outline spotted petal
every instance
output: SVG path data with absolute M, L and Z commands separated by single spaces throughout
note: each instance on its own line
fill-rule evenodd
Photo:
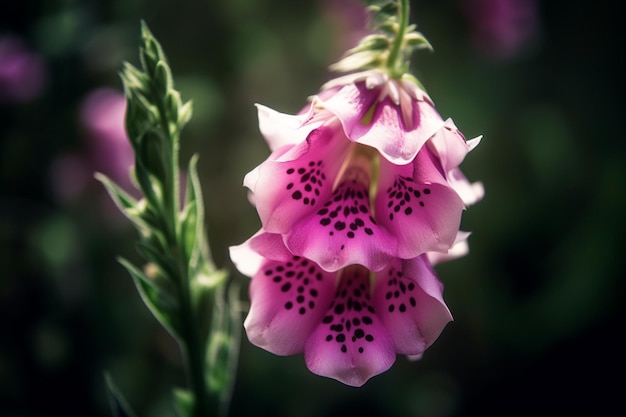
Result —
M 396 166 L 381 160 L 379 189 L 376 199 L 376 219 L 379 225 L 387 229 L 398 241 L 396 256 L 405 259 L 410 259 L 429 251 L 446 251 L 453 245 L 459 226 L 464 207 L 463 202 L 452 188 L 446 184 L 445 179 L 435 165 L 429 152 L 419 152 L 414 165 Z
M 304 355 L 307 366 L 313 373 L 335 379 L 351 386 L 361 386 L 370 378 L 389 369 L 395 361 L 396 353 L 392 338 L 377 315 L 370 298 L 369 271 L 361 266 L 352 266 L 344 270 L 332 304 L 305 344 Z
M 295 224 L 293 230 L 285 236 L 285 244 L 293 252 L 314 260 L 326 271 L 335 271 L 352 264 L 362 265 L 371 270 L 381 270 L 390 260 L 398 246 L 397 241 L 388 231 L 378 226 L 371 213 L 369 195 L 369 176 L 359 166 L 349 168 L 343 177 L 344 181 L 337 187 L 319 210 Z
M 268 232 L 282 234 L 292 230 L 293 225 L 303 217 L 320 208 L 322 203 L 332 194 L 333 182 L 349 150 L 350 142 L 346 140 L 340 128 L 326 125 L 312 131 L 305 140 L 281 153 L 282 147 L 245 177 L 244 185 L 251 190 L 256 207 L 264 229 Z
M 397 260 L 384 270 L 377 274 L 373 298 L 373 304 L 383 324 L 391 334 L 398 354 L 415 355 L 421 355 L 437 338 L 447 323 L 451 321 L 452 317 L 442 297 L 443 286 L 437 278 L 428 261 L 426 255 L 422 255 L 416 258 L 402 262 Z
M 249 289 L 251 303 L 249 312 L 244 322 L 244 328 L 251 343 L 277 355 L 290 355 L 302 352 L 307 338 L 322 319 L 332 301 L 335 290 L 335 274 L 325 272 L 311 261 L 294 255 L 288 262 L 266 261 L 252 278 Z
M 413 99 L 409 103 L 395 104 L 391 98 L 387 97 L 379 101 L 381 87 L 369 89 L 364 82 L 346 85 L 333 96 L 325 100 L 320 100 L 323 106 L 338 117 L 348 138 L 352 141 L 374 147 L 389 161 L 399 165 L 411 162 L 415 157 L 417 153 L 432 135 L 443 126 L 444 121 L 428 99 L 418 100 Z

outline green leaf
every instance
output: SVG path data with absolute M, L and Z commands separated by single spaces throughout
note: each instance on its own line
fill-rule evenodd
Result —
M 210 252 L 204 224 L 204 205 L 201 185 L 197 171 L 198 155 L 194 154 L 190 159 L 187 176 L 186 193 L 185 197 L 187 204 L 193 202 L 195 206 L 195 231 L 194 229 L 195 239 L 194 250 L 189 253 L 189 270 L 193 272 L 199 271 L 202 267 L 201 263 L 211 263 Z
M 158 281 L 154 284 L 165 294 L 171 295 L 172 299 L 176 299 L 177 291 L 170 277 L 176 276 L 176 263 L 171 254 L 165 253 L 158 248 L 154 247 L 153 242 L 145 240 L 137 242 L 137 248 L 142 255 L 148 262 L 157 266 L 161 271 Z M 152 283 L 155 280 L 151 280 Z
M 432 46 L 429 42 L 421 33 L 417 32 L 411 32 L 404 36 L 405 41 L 410 48 L 415 49 L 424 49 L 433 50 Z
M 356 47 L 349 50 L 346 54 L 352 54 L 352 53 L 370 50 L 375 50 L 379 51 L 386 50 L 389 46 L 391 41 L 387 36 L 378 34 L 372 34 L 374 35 L 369 35 L 362 39 Z
M 192 393 L 185 389 L 178 388 L 173 390 L 174 402 L 176 411 L 179 417 L 191 417 L 193 413 L 194 407 L 194 398 Z
M 142 158 L 141 158 L 136 155 L 135 162 L 135 177 L 149 205 L 155 208 L 160 207 L 160 198 L 159 198 L 162 193 L 157 194 L 155 191 L 156 188 L 153 184 L 153 180 Z
M 190 121 L 192 116 L 193 110 L 192 102 L 191 101 L 187 101 L 182 107 L 179 107 L 178 118 L 178 123 L 181 129 Z
M 153 81 L 155 89 L 162 97 L 166 96 L 168 91 L 172 90 L 172 82 L 171 75 L 169 67 L 166 62 L 160 60 L 156 63 L 154 76 Z
M 236 373 L 241 336 L 241 308 L 239 300 L 240 286 L 234 284 L 226 291 L 226 285 L 219 286 L 216 292 L 213 309 L 211 330 L 207 345 L 205 372 L 209 389 L 218 394 L 220 401 L 220 415 L 228 415 L 227 409 L 231 399 Z
M 136 417 L 136 415 L 128 404 L 126 400 L 123 396 L 109 373 L 105 372 L 104 376 L 108 395 L 109 403 L 113 417 Z
M 197 217 L 196 202 L 192 201 L 186 204 L 179 216 L 180 230 L 179 242 L 181 243 L 185 259 L 189 260 L 191 258 L 195 248 L 197 239 L 196 235 L 197 225 Z
M 142 218 L 142 203 L 138 201 L 124 191 L 107 177 L 100 173 L 96 173 L 95 178 L 102 183 L 113 201 L 121 212 L 128 217 L 140 232 L 146 232 L 149 228 Z
M 153 36 L 146 23 L 142 19 L 141 26 L 141 33 L 142 45 L 140 48 L 140 59 L 142 66 L 149 76 L 154 77 L 156 66 L 160 60 L 165 60 L 163 52 L 159 43 Z
M 347 56 L 329 67 L 332 71 L 345 72 L 374 67 L 382 63 L 383 57 L 379 51 L 367 51 L 358 52 Z
M 130 63 L 124 61 L 122 71 L 120 75 L 122 79 L 124 86 L 128 89 L 139 90 L 147 93 L 150 91 L 149 86 L 149 77 L 139 69 Z
M 179 91 L 174 90 L 169 90 L 165 97 L 166 104 L 166 108 L 168 113 L 168 117 L 169 119 L 177 122 L 178 118 L 179 110 L 182 104 Z
M 151 312 L 166 330 L 176 339 L 180 341 L 181 329 L 179 305 L 177 301 L 171 299 L 165 294 L 159 291 L 158 286 L 142 272 L 129 262 L 123 258 L 119 258 L 119 262 L 127 269 L 131 276 L 142 299 Z

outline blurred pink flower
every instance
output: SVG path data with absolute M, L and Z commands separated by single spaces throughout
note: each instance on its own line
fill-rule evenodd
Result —
M 123 93 L 109 88 L 100 88 L 91 92 L 85 97 L 80 105 L 80 127 L 84 134 L 84 147 L 77 152 L 60 157 L 53 166 L 52 173 L 55 192 L 63 199 L 70 199 L 77 196 L 90 184 L 96 185 L 94 178 L 94 172 L 100 172 L 106 175 L 127 191 L 132 193 L 135 188 L 131 183 L 129 177 L 130 169 L 134 162 L 134 155 L 125 131 L 125 119 L 126 101 Z
M 364 2 L 357 0 L 322 0 L 322 13 L 331 26 L 333 34 L 333 41 L 334 55 L 339 56 L 345 51 L 355 46 L 363 37 L 369 33 L 366 23 L 368 19 L 368 14 Z
M 493 58 L 506 59 L 515 55 L 527 42 L 537 30 L 538 20 L 538 14 L 536 0 L 467 0 L 463 3 L 472 31 L 472 40 L 476 48 Z
M 25 102 L 35 99 L 42 91 L 46 82 L 46 70 L 43 58 L 38 54 L 28 49 L 23 40 L 16 36 L 12 35 L 0 35 L 0 102 Z
M 126 99 L 123 93 L 109 88 L 101 88 L 90 93 L 83 101 L 81 105 L 80 120 L 87 136 L 86 151 L 94 171 L 101 172 L 106 175 L 126 189 L 130 188 L 129 171 L 134 162 L 133 151 L 125 130 Z

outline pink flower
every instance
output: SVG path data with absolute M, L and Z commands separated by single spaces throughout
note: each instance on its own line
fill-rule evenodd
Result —
M 87 95 L 81 104 L 80 115 L 81 121 L 87 135 L 87 154 L 93 166 L 91 170 L 101 172 L 108 176 L 126 189 L 132 188 L 129 178 L 129 172 L 134 163 L 134 154 L 126 133 L 125 128 L 126 98 L 122 92 L 104 87 L 94 90 Z
M 473 187 L 456 167 L 480 139 L 467 142 L 451 120 L 443 121 L 419 86 L 408 80 L 390 80 L 375 70 L 332 81 L 299 115 L 288 116 L 259 105 L 260 129 L 273 151 L 269 158 L 245 177 L 244 184 L 251 192 L 250 198 L 256 206 L 265 232 L 281 235 L 285 245 L 292 254 L 308 258 L 332 273 L 354 263 L 374 271 L 381 271 L 393 258 L 410 259 L 427 252 L 446 252 L 454 244 L 465 205 L 480 199 L 480 185 Z
M 364 2 L 357 0 L 324 0 L 320 3 L 321 7 L 321 13 L 325 21 L 327 21 L 333 36 L 333 44 L 331 45 L 338 55 L 357 44 L 361 39 L 371 32 L 365 23 L 368 19 L 368 13 Z
M 402 165 L 413 161 L 417 153 L 430 137 L 444 125 L 444 121 L 434 107 L 433 103 L 426 93 L 420 88 L 412 77 L 404 77 L 400 79 L 393 79 L 383 72 L 373 70 L 351 74 L 334 79 L 323 86 L 320 104 L 339 119 L 347 137 L 351 141 L 373 147 L 379 151 L 389 162 Z
M 314 373 L 335 379 L 352 386 L 361 386 L 370 378 L 391 368 L 397 354 L 419 357 L 436 339 L 452 317 L 442 298 L 442 285 L 434 273 L 425 254 L 409 260 L 394 259 L 378 272 L 372 273 L 362 266 L 352 265 L 334 272 L 327 272 L 309 259 L 291 254 L 283 244 L 280 236 L 259 232 L 254 239 L 238 246 L 231 247 L 231 258 L 241 272 L 252 277 L 250 288 L 251 306 L 244 324 L 249 340 L 254 344 L 277 355 L 290 355 L 303 353 L 307 367 Z M 269 248 L 277 259 L 269 259 L 262 254 Z
M 259 128 L 270 148 L 271 155 L 243 178 L 262 223 L 261 229 L 243 244 L 230 247 L 231 258 L 240 272 L 251 277 L 250 292 L 251 307 L 244 324 L 250 342 L 280 356 L 303 353 L 309 370 L 353 386 L 362 386 L 370 378 L 390 368 L 398 354 L 419 359 L 452 318 L 442 296 L 443 288 L 431 266 L 467 254 L 469 232 L 459 231 L 463 209 L 484 197 L 482 183 L 470 183 L 458 166 L 481 139 L 467 141 L 451 119 L 444 120 L 416 79 L 407 74 L 396 76 L 399 67 L 392 66 L 345 75 L 328 82 L 297 115 L 287 115 L 258 104 Z M 352 67 L 387 59 L 380 51 L 369 50 L 365 47 L 341 61 L 340 68 Z M 413 34 L 411 40 L 425 43 L 419 34 Z
M 538 14 L 536 0 L 465 0 L 464 7 L 473 31 L 472 40 L 476 47 L 486 54 L 496 58 L 505 59 L 514 56 L 538 30 Z
M 40 95 L 46 83 L 47 74 L 43 58 L 39 54 L 28 49 L 23 40 L 15 36 L 9 35 L 0 36 L 0 102 L 4 101 L 19 102 L 27 102 L 34 99 Z
M 126 100 L 123 93 L 109 88 L 99 88 L 90 92 L 82 101 L 80 107 L 80 116 L 81 128 L 85 134 L 84 148 L 73 154 L 62 157 L 54 166 L 53 173 L 55 188 L 58 194 L 64 198 L 71 198 L 80 193 L 88 184 L 97 184 L 93 178 L 94 172 L 101 172 L 108 176 L 125 189 L 133 190 L 129 177 L 129 173 L 134 161 L 133 151 L 126 134 L 124 122 L 126 107 Z

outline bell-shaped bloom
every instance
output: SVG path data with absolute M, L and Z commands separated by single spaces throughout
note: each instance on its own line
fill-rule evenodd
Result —
M 284 115 L 259 105 L 259 122 L 261 131 L 273 151 L 280 144 L 293 144 L 307 136 L 309 132 L 330 119 L 336 118 L 340 122 L 347 140 L 376 148 L 389 162 L 400 165 L 410 163 L 424 144 L 446 123 L 435 108 L 433 102 L 423 89 L 410 77 L 393 79 L 383 72 L 371 70 L 335 78 L 324 85 L 321 90 L 297 116 Z
M 467 141 L 451 119 L 443 120 L 420 85 L 408 76 L 395 79 L 380 71 L 373 70 L 340 77 L 326 84 L 297 115 L 287 115 L 258 104 L 259 127 L 272 152 L 268 158 L 244 177 L 244 184 L 263 224 L 257 233 L 241 245 L 230 247 L 230 256 L 239 271 L 252 278 L 250 286 L 251 307 L 244 324 L 250 342 L 280 356 L 302 353 L 310 371 L 358 387 L 371 377 L 389 369 L 398 353 L 418 359 L 452 318 L 442 298 L 442 287 L 431 266 L 467 254 L 469 233 L 459 230 L 463 209 L 484 197 L 482 183 L 470 183 L 458 167 L 469 152 L 479 144 L 480 138 Z
M 318 96 L 322 107 L 335 115 L 340 121 L 346 135 L 350 141 L 370 146 L 378 150 L 389 162 L 400 165 L 410 163 L 425 143 L 444 125 L 444 121 L 435 108 L 431 99 L 411 77 L 393 79 L 383 72 L 373 70 L 339 77 L 325 84 Z
M 286 246 L 292 254 L 311 259 L 327 271 L 336 271 L 353 263 L 378 272 L 393 258 L 409 259 L 430 251 L 446 252 L 454 243 L 466 202 L 460 192 L 469 187 L 469 182 L 455 179 L 456 166 L 472 148 L 472 143 L 466 141 L 451 121 L 441 122 L 440 130 L 431 135 L 433 143 L 419 148 L 409 163 L 395 164 L 373 147 L 349 140 L 341 122 L 334 114 L 324 109 L 321 99 L 315 98 L 308 109 L 295 116 L 281 114 L 259 105 L 260 128 L 273 152 L 267 159 L 244 178 L 244 185 L 251 191 L 250 199 L 255 204 L 265 231 L 281 235 Z
M 252 278 L 249 290 L 251 305 L 244 323 L 248 338 L 254 344 L 277 355 L 291 355 L 303 353 L 307 367 L 314 373 L 335 379 L 352 386 L 361 386 L 370 378 L 389 369 L 398 354 L 419 357 L 436 339 L 452 317 L 442 297 L 442 286 L 431 267 L 425 254 L 409 260 L 394 259 L 382 270 L 373 273 L 363 266 L 351 265 L 334 272 L 328 272 L 309 259 L 291 254 L 283 244 L 280 236 L 260 231 L 254 240 L 230 248 L 231 259 L 240 271 Z M 263 252 L 270 250 L 275 259 L 266 258 Z

